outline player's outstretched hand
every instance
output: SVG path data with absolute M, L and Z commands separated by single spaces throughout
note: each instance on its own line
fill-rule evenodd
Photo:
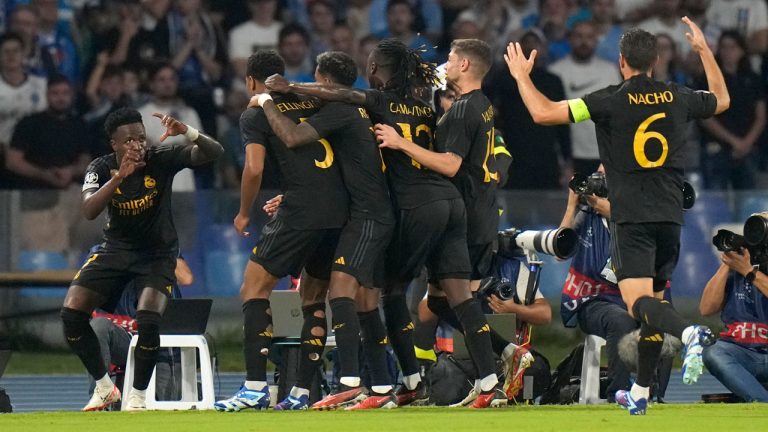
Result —
M 532 50 L 529 58 L 526 58 L 524 53 L 519 43 L 517 42 L 512 42 L 507 47 L 506 53 L 504 56 L 505 61 L 507 64 L 511 76 L 516 79 L 529 75 L 534 65 L 537 52 L 537 50 Z
M 282 75 L 278 74 L 274 74 L 267 78 L 265 82 L 266 87 L 271 91 L 275 91 L 281 93 L 289 93 L 291 90 L 289 81 L 285 79 Z
M 380 148 L 389 148 L 395 150 L 400 150 L 403 148 L 404 140 L 393 127 L 383 124 L 376 124 L 374 128 L 375 136 Z
M 706 40 L 703 33 L 696 23 L 692 21 L 686 16 L 682 17 L 682 21 L 690 28 L 690 32 L 686 32 L 686 37 L 695 52 L 699 53 L 708 48 Z
M 187 125 L 177 120 L 169 115 L 165 115 L 160 113 L 155 112 L 152 116 L 159 118 L 162 125 L 166 127 L 166 131 L 160 137 L 159 141 L 162 142 L 167 138 L 173 136 L 182 135 L 187 132 Z
M 146 165 L 145 161 L 143 160 L 143 156 L 142 152 L 132 149 L 126 152 L 122 158 L 118 172 L 117 177 L 124 179 L 134 173 L 138 169 Z
M 249 216 L 244 216 L 238 213 L 233 222 L 234 227 L 237 232 L 240 236 L 246 237 L 250 236 L 250 232 L 245 231 L 249 224 L 250 220 Z
M 282 201 L 283 197 L 282 193 L 268 200 L 263 207 L 263 209 L 269 217 L 273 217 L 277 212 L 280 204 Z

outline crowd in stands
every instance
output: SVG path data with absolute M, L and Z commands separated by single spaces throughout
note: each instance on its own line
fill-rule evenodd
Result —
M 4 0 L 0 16 L 0 188 L 66 189 L 79 184 L 88 161 L 110 151 L 102 126 L 107 113 L 126 105 L 142 111 L 150 140 L 156 140 L 161 126 L 147 115 L 160 110 L 221 140 L 228 153 L 215 165 L 178 175 L 173 190 L 186 191 L 210 188 L 237 189 L 244 159 L 237 120 L 247 101 L 244 79 L 247 56 L 260 48 L 275 48 L 286 59 L 286 78 L 297 81 L 312 81 L 316 54 L 329 50 L 345 51 L 357 59 L 360 73 L 355 86 L 366 88 L 365 65 L 369 52 L 381 38 L 396 37 L 438 64 L 445 61 L 451 39 L 480 38 L 489 42 L 495 51 L 497 63 L 484 86 L 497 111 L 496 123 L 514 159 L 506 188 L 547 189 L 564 187 L 573 172 L 591 173 L 597 166 L 597 146 L 591 122 L 554 128 L 534 125 L 502 60 L 502 49 L 512 40 L 521 41 L 525 50 L 539 50 L 532 80 L 551 99 L 578 97 L 620 80 L 617 65 L 619 37 L 626 28 L 640 27 L 657 34 L 661 55 L 653 73 L 657 78 L 696 88 L 707 88 L 697 56 L 691 54 L 680 17 L 686 14 L 703 28 L 724 72 L 732 99 L 730 111 L 690 127 L 689 171 L 702 180 L 698 185 L 713 189 L 754 189 L 768 162 L 765 127 L 768 78 L 768 5 L 763 0 L 144 0 Z M 278 186 L 275 178 L 265 178 L 265 188 Z

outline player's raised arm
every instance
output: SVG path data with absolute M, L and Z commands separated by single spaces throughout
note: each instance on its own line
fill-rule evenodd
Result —
M 690 28 L 690 32 L 686 32 L 686 37 L 691 45 L 693 50 L 698 53 L 702 61 L 708 85 L 708 89 L 717 99 L 717 104 L 715 114 L 719 114 L 727 110 L 730 104 L 730 96 L 722 73 L 710 48 L 709 47 L 703 34 L 699 27 L 686 16 L 681 19 Z
M 535 123 L 545 125 L 567 124 L 570 122 L 568 101 L 551 101 L 537 89 L 530 78 L 530 73 L 533 67 L 537 51 L 533 50 L 527 59 L 519 43 L 515 42 L 509 44 L 504 58 L 511 75 L 516 81 L 523 101 Z
M 224 148 L 218 141 L 179 121 L 169 115 L 165 115 L 157 112 L 152 114 L 159 119 L 166 130 L 160 138 L 161 142 L 170 136 L 185 135 L 194 145 L 191 152 L 191 164 L 197 166 L 210 162 L 221 156 L 224 152 Z
M 312 125 L 306 122 L 302 122 L 298 124 L 280 112 L 269 94 L 266 93 L 253 96 L 248 107 L 252 107 L 254 102 L 263 109 L 266 117 L 275 135 L 289 148 L 294 148 L 314 142 L 320 139 L 319 135 Z
M 366 96 L 365 92 L 354 88 L 336 84 L 302 83 L 296 83 L 287 81 L 283 76 L 276 74 L 269 77 L 264 83 L 270 91 L 275 91 L 279 93 L 292 93 L 315 97 L 322 100 L 341 102 L 364 106 L 366 102 Z

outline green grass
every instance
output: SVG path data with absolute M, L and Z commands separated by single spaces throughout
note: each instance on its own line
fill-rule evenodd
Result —
M 204 412 L 86 413 L 7 414 L 0 416 L 0 429 L 14 432 L 55 430 L 59 432 L 95 430 L 124 431 L 174 430 L 183 431 L 332 431 L 337 432 L 398 431 L 458 431 L 493 430 L 542 432 L 605 431 L 747 431 L 752 432 L 768 430 L 768 406 L 755 404 L 731 405 L 665 405 L 653 406 L 646 417 L 629 417 L 626 412 L 612 406 L 536 406 L 477 411 L 466 409 L 424 408 L 408 408 L 391 411 L 344 412 L 301 412 L 295 413 L 261 412 L 224 413 Z

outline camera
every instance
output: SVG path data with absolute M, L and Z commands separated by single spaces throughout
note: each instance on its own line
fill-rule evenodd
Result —
M 502 300 L 513 300 L 520 305 L 520 301 L 517 295 L 516 287 L 506 280 L 495 277 L 487 277 L 481 280 L 479 288 L 477 291 L 477 298 L 486 298 L 495 295 Z
M 738 252 L 744 249 L 748 249 L 753 264 L 762 264 L 768 260 L 768 212 L 754 213 L 746 220 L 743 230 L 744 234 L 743 236 L 724 229 L 719 230 L 712 240 L 713 245 L 721 252 Z
M 572 229 L 568 228 L 560 228 L 540 231 L 532 230 L 521 231 L 516 228 L 511 228 L 498 233 L 498 253 L 503 256 L 511 257 L 524 256 L 526 251 L 533 251 L 553 256 L 562 259 L 566 259 L 571 257 L 577 252 L 578 237 L 577 233 Z
M 597 172 L 588 176 L 578 173 L 574 174 L 573 178 L 569 181 L 569 188 L 579 195 L 594 195 L 605 199 L 608 195 L 608 191 L 606 179 L 603 173 Z M 689 210 L 695 204 L 696 196 L 695 190 L 689 182 L 684 181 L 682 189 L 683 199 L 683 210 Z

